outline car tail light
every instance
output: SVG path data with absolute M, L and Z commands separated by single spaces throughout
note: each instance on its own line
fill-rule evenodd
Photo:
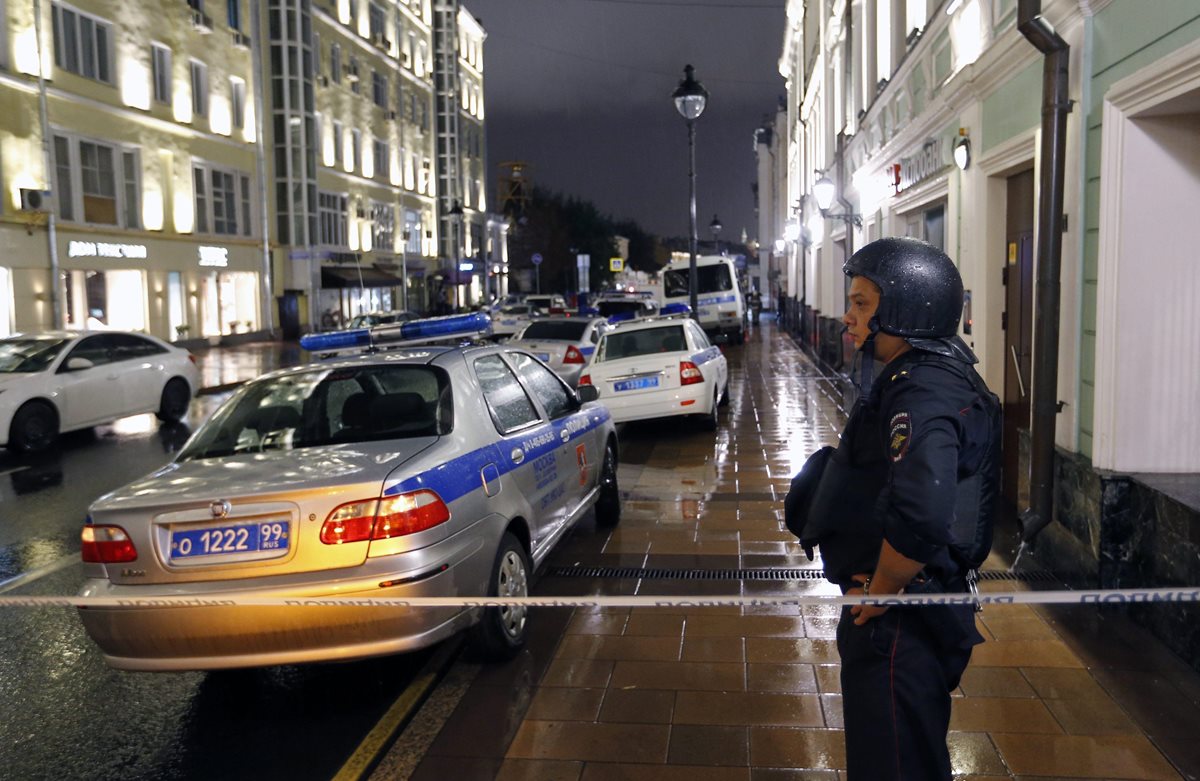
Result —
M 393 497 L 366 500 L 341 505 L 333 510 L 323 525 L 320 536 L 322 542 L 330 545 L 391 538 L 416 533 L 433 527 L 449 520 L 450 511 L 438 494 L 431 490 L 424 489 Z
M 592 381 L 589 374 L 582 374 L 578 381 L 578 386 L 581 387 L 587 385 L 592 385 Z
M 425 489 L 381 500 L 372 539 L 379 540 L 420 532 L 450 520 L 450 511 L 438 494 L 431 490 Z
M 703 375 L 695 364 L 690 361 L 681 361 L 679 369 L 680 381 L 680 385 L 688 385 L 700 383 L 704 381 Z
M 373 499 L 341 505 L 334 509 L 323 524 L 320 536 L 321 541 L 326 544 L 339 544 L 369 540 L 373 529 L 378 499 Z
M 121 527 L 112 525 L 84 525 L 82 532 L 82 561 L 89 563 L 121 563 L 135 561 L 138 555 L 135 547 L 128 535 Z
M 569 345 L 567 348 L 564 359 L 564 364 L 583 364 L 585 360 L 583 355 L 579 349 L 573 345 Z

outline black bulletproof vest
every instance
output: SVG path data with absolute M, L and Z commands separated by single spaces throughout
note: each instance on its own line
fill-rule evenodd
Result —
M 877 391 L 871 393 L 856 402 L 837 450 L 830 456 L 810 504 L 802 544 L 820 546 L 826 578 L 845 587 L 849 585 L 854 574 L 874 571 L 883 539 L 881 513 L 876 511 L 888 479 L 889 466 Z M 959 361 L 928 353 L 921 353 L 909 359 L 909 365 L 927 364 L 966 380 L 975 391 L 975 403 L 989 423 L 981 435 L 960 443 L 958 470 L 958 492 L 954 519 L 951 523 L 950 568 L 959 571 L 977 568 L 987 556 L 991 546 L 999 486 L 1001 422 L 999 402 L 971 367 Z

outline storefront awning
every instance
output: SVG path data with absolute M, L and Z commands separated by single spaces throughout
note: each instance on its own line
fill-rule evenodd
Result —
M 402 280 L 398 277 L 383 272 L 371 267 L 363 267 L 360 272 L 357 267 L 321 267 L 321 283 L 323 288 L 370 288 L 393 287 L 402 285 Z

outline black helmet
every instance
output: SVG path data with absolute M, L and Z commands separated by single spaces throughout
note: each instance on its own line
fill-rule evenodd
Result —
M 958 269 L 946 254 L 927 242 L 907 237 L 888 237 L 871 242 L 852 255 L 842 268 L 848 276 L 864 276 L 880 289 L 880 301 L 870 328 L 904 338 L 915 348 L 959 358 L 974 363 L 977 359 L 957 335 L 963 304 L 963 284 Z

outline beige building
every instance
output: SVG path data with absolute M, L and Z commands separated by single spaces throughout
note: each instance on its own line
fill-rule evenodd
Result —
M 293 0 L 271 0 L 264 4 L 268 53 L 265 65 L 271 85 L 266 97 L 272 119 L 268 136 L 274 187 L 270 203 L 276 214 L 275 270 L 282 296 L 284 330 L 301 323 L 332 327 L 361 312 L 426 308 L 426 282 L 437 254 L 436 181 L 434 165 L 432 0 L 324 0 L 309 5 Z
M 253 61 L 247 0 L 232 0 L 219 4 L 133 4 L 109 0 L 80 0 L 73 2 L 0 3 L 5 25 L 0 55 L 0 334 L 57 326 L 130 328 L 172 339 L 208 337 L 270 329 L 269 288 L 264 283 L 264 250 Z M 40 32 L 33 15 L 40 6 Z

